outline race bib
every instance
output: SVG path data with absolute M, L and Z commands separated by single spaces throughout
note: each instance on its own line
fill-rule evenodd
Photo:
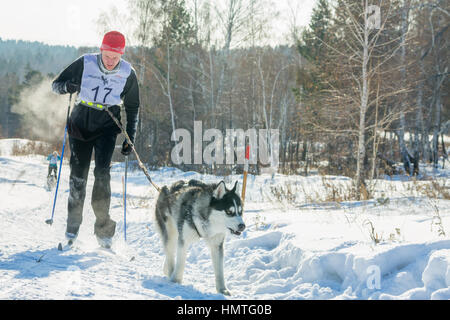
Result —
M 110 74 L 106 74 L 101 71 L 98 65 L 97 58 L 98 54 L 88 54 L 84 56 L 84 67 L 81 84 L 81 89 L 77 99 L 84 102 L 105 105 L 118 105 L 122 103 L 120 96 L 122 93 L 127 79 L 131 72 L 131 66 L 126 60 L 121 60 L 119 69 L 117 72 Z

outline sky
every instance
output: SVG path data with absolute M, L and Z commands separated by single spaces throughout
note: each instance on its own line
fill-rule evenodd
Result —
M 128 0 L 79 0 L 75 1 L 61 0 L 15 0 L 11 1 L 2 1 L 0 5 L 0 37 L 4 40 L 11 39 L 43 42 L 52 45 L 91 46 L 97 46 L 101 43 L 102 37 L 98 30 L 96 22 L 100 14 L 115 5 L 121 12 L 126 12 Z M 292 7 L 296 13 L 296 23 L 301 26 L 307 25 L 315 0 L 273 0 L 280 12 L 280 16 L 275 24 L 274 38 L 283 41 L 288 31 L 289 21 L 292 21 Z
M 32 41 L 38 41 L 53 45 L 71 45 L 75 46 L 96 45 L 101 41 L 101 37 L 98 33 L 95 21 L 101 12 L 107 9 L 113 4 L 117 6 L 125 6 L 125 0 L 79 0 L 75 1 L 59 0 L 41 0 L 37 1 L 27 0 L 13 0 L 15 1 L 2 2 L 0 12 L 0 37 L 3 39 L 16 39 Z

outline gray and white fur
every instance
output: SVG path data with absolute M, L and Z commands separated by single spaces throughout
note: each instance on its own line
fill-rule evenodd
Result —
M 206 184 L 197 180 L 190 180 L 189 182 L 179 181 L 173 184 L 170 189 L 165 186 L 161 189 L 156 205 L 155 211 L 156 225 L 161 237 L 165 253 L 164 272 L 173 282 L 181 283 L 183 276 L 188 247 L 194 242 L 203 237 L 210 249 L 215 275 L 216 289 L 220 294 L 231 295 L 225 285 L 223 265 L 224 252 L 223 245 L 226 234 L 231 233 L 238 236 L 246 228 L 242 217 L 242 206 L 240 197 L 236 191 L 237 181 L 231 190 L 227 189 L 223 181 L 216 184 Z

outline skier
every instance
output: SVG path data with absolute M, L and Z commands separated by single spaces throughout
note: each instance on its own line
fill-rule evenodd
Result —
M 54 151 L 52 154 L 48 155 L 47 160 L 48 162 L 49 160 L 48 172 L 48 176 L 46 177 L 50 177 L 54 171 L 54 177 L 58 176 L 57 175 L 57 162 L 61 159 L 57 151 Z
M 109 211 L 111 197 L 110 180 L 110 164 L 114 149 L 117 135 L 120 130 L 108 113 L 103 110 L 107 107 L 120 122 L 120 105 L 122 101 L 125 108 L 127 122 L 126 131 L 130 139 L 134 143 L 138 120 L 139 100 L 139 87 L 135 71 L 129 62 L 122 59 L 125 48 L 125 37 L 117 31 L 112 31 L 105 34 L 99 53 L 83 55 L 62 71 L 52 83 L 52 90 L 59 94 L 78 93 L 74 108 L 70 116 L 68 125 L 69 141 L 71 151 L 70 164 L 70 191 L 68 203 L 68 214 L 66 232 L 66 237 L 70 243 L 76 239 L 82 220 L 82 213 L 86 190 L 86 186 L 92 151 L 95 150 L 95 156 L 94 183 L 91 203 L 96 219 L 94 227 L 94 232 L 101 247 L 111 248 L 112 238 L 115 234 L 116 222 L 111 219 Z M 125 140 L 122 145 L 121 153 L 128 156 L 132 151 L 131 146 Z

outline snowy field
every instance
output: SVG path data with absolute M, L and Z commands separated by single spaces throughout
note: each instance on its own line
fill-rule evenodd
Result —
M 64 239 L 69 173 L 68 160 L 64 164 L 53 226 L 44 223 L 50 217 L 54 193 L 45 189 L 47 164 L 43 156 L 14 156 L 2 154 L 0 158 L 0 299 L 284 299 L 450 299 L 450 201 L 431 197 L 430 180 L 415 182 L 405 177 L 375 181 L 376 194 L 374 200 L 337 202 L 329 200 L 329 194 L 345 194 L 349 178 L 312 176 L 308 177 L 275 175 L 249 176 L 244 217 L 248 229 L 239 237 L 229 235 L 225 244 L 225 281 L 233 296 L 227 297 L 216 293 L 210 253 L 202 240 L 190 247 L 182 286 L 172 283 L 163 275 L 162 266 L 164 258 L 160 240 L 155 231 L 153 216 L 156 192 L 140 171 L 128 172 L 127 242 L 124 238 L 122 187 L 123 163 L 113 163 L 111 214 L 117 225 L 112 252 L 100 249 L 93 233 L 94 215 L 90 206 L 90 195 L 93 183 L 92 164 L 88 183 L 83 220 L 77 244 L 71 251 L 59 252 L 55 247 Z M 155 183 L 161 186 L 182 179 L 201 179 L 206 182 L 217 181 L 222 177 L 204 176 L 171 168 L 164 168 L 150 173 Z M 450 171 L 430 171 L 426 172 L 448 191 Z M 241 175 L 226 178 L 229 187 Z

